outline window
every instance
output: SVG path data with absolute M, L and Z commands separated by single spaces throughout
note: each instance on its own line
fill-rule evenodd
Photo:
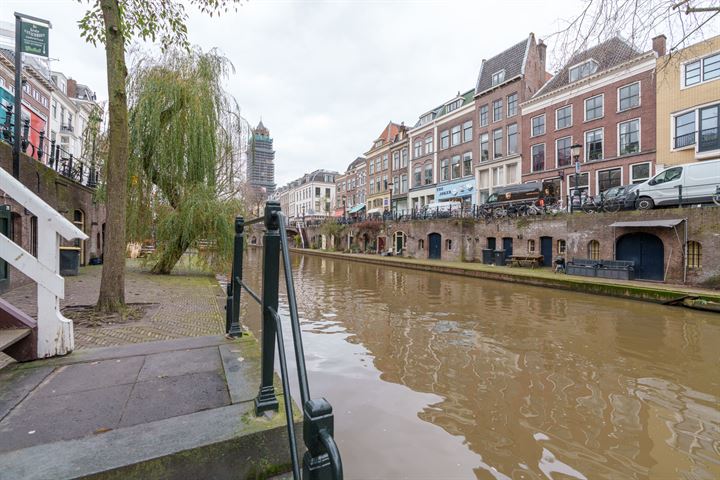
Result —
M 630 170 L 630 183 L 634 184 L 641 183 L 647 180 L 650 176 L 650 163 L 641 163 L 639 164 L 631 165 Z
M 480 135 L 480 161 L 483 162 L 489 160 L 489 136 L 486 132 Z
M 320 187 L 316 187 L 315 190 L 315 196 L 317 197 L 321 196 L 320 195 L 321 190 Z
M 698 152 L 720 149 L 720 104 L 700 109 L 699 114 L 699 129 Z
M 506 183 L 508 184 L 519 183 L 519 177 L 518 173 L 519 169 L 519 163 L 509 164 L 506 167 Z
M 687 254 L 687 267 L 693 269 L 697 269 L 701 268 L 702 252 L 702 248 L 700 243 L 695 241 L 688 241 L 686 246 Z
M 369 172 L 371 175 L 374 174 L 374 163 L 372 160 L 369 165 Z
M 451 169 L 452 179 L 456 179 L 460 177 L 461 175 L 461 168 L 460 155 L 457 155 L 452 157 L 451 164 Z
M 557 251 L 558 255 L 565 255 L 566 253 L 566 241 L 561 239 L 557 241 Z
M 674 148 L 681 148 L 696 144 L 695 135 L 696 133 L 695 128 L 696 112 L 692 111 L 674 117 L 675 123 Z
M 473 137 L 472 130 L 472 121 L 468 121 L 463 124 L 463 142 L 467 142 L 471 141 Z
M 585 100 L 585 121 L 589 121 L 603 117 L 603 95 L 597 95 L 597 96 L 589 98 Z
M 533 137 L 545 134 L 545 116 L 546 115 L 542 114 L 531 119 L 532 128 L 531 129 L 531 136 Z
M 592 260 L 599 260 L 600 258 L 600 251 L 599 253 L 600 246 L 599 242 L 596 240 L 591 240 L 588 244 L 588 258 Z
M 413 175 L 413 185 L 416 187 L 420 186 L 422 181 L 422 167 L 418 166 L 414 168 Z
M 383 187 L 383 191 L 386 191 L 388 188 L 388 177 L 387 175 L 383 175 L 382 182 Z
M 487 126 L 488 124 L 488 106 L 487 104 L 480 106 L 479 113 L 479 118 L 480 126 Z
M 509 155 L 518 153 L 518 128 L 517 124 L 512 124 L 507 127 L 508 146 L 507 149 L 508 156 Z
M 393 170 L 398 170 L 400 167 L 400 155 L 398 151 L 394 152 L 393 153 L 393 161 L 392 166 Z
M 424 239 L 419 239 L 418 242 L 418 248 L 419 250 L 423 250 L 424 248 Z
M 498 100 L 493 101 L 493 122 L 496 122 L 502 120 L 503 101 L 500 99 Z
M 408 189 L 408 178 L 407 174 L 402 174 L 404 175 L 401 175 L 400 193 L 407 193 Z
M 432 112 L 421 117 L 419 122 L 421 126 L 422 125 L 429 123 L 432 119 Z
M 451 146 L 455 146 L 460 144 L 461 142 L 461 127 L 462 126 L 458 125 L 451 128 Z
M 463 101 L 462 99 L 459 99 L 447 105 L 446 112 L 450 112 L 455 110 L 460 107 Z
M 414 158 L 418 158 L 422 156 L 423 152 L 422 151 L 422 140 L 418 140 L 414 142 Z
M 640 146 L 639 134 L 640 130 L 640 119 L 635 119 L 630 121 L 621 123 L 618 125 L 619 133 L 619 155 L 625 155 L 640 152 Z
M 585 133 L 585 149 L 586 161 L 598 160 L 603 158 L 603 129 L 596 129 Z
M 556 110 L 556 130 L 566 128 L 572 126 L 572 107 L 573 106 L 569 105 Z
M 684 86 L 690 86 L 720 78 L 720 53 L 716 53 L 714 54 L 699 60 L 695 60 L 684 65 Z
M 618 111 L 624 111 L 639 106 L 640 102 L 640 82 L 637 82 L 618 89 Z
M 492 185 L 495 186 L 501 186 L 505 184 L 503 176 L 504 176 L 504 171 L 503 166 L 499 166 L 492 169 Z
M 440 148 L 441 150 L 449 148 L 449 130 L 445 130 L 441 132 L 441 144 Z
M 493 150 L 494 158 L 498 158 L 502 157 L 502 153 L 503 133 L 502 129 L 498 129 L 493 131 Z
M 492 86 L 495 86 L 503 82 L 505 78 L 505 71 L 504 69 L 497 72 L 495 72 L 492 76 Z
M 450 239 L 446 239 L 446 250 L 452 250 L 452 240 Z
M 429 185 L 433 183 L 433 167 L 430 163 L 425 166 L 425 174 L 424 181 L 425 185 Z
M 586 77 L 596 72 L 598 67 L 598 63 L 593 60 L 588 60 L 583 63 L 572 67 L 571 67 L 569 71 L 569 81 L 574 82 Z
M 403 148 L 401 152 L 401 167 L 405 168 L 406 167 L 408 166 L 408 157 L 409 157 L 407 148 Z
M 441 160 L 441 181 L 445 181 L 449 180 L 449 159 L 445 159 Z
M 433 137 L 431 136 L 427 136 L 429 137 L 426 137 L 424 142 L 425 144 L 425 154 L 429 154 L 433 152 Z
M 568 186 L 569 192 L 571 192 L 576 189 L 581 191 L 587 193 L 589 188 L 589 173 L 582 173 L 578 175 L 574 174 L 569 176 Z
M 381 160 L 379 157 L 375 159 L 375 171 L 376 173 L 380 172 L 381 166 Z
M 380 193 L 381 189 L 381 178 L 382 177 L 379 176 L 375 177 L 375 189 L 376 193 Z
M 568 166 L 572 164 L 571 151 L 572 137 L 564 137 L 556 140 L 556 166 L 559 168 Z
M 517 93 L 513 93 L 507 97 L 507 117 L 510 117 L 516 115 L 517 113 L 518 98 Z
M 536 246 L 535 241 L 534 239 L 530 239 L 529 241 L 528 239 L 528 245 L 527 249 L 529 254 L 531 254 L 535 253 L 536 249 L 535 248 Z
M 674 167 L 665 170 L 660 173 L 653 178 L 651 182 L 654 185 L 660 184 L 672 181 L 677 180 L 681 177 L 682 173 L 682 167 Z
M 470 152 L 466 152 L 463 156 L 463 176 L 468 176 L 472 175 L 472 153 Z
M 545 169 L 545 144 L 538 144 L 531 147 L 532 172 L 541 171 Z
M 382 158 L 382 169 L 384 170 L 388 169 L 388 154 L 384 154 Z
M 622 185 L 622 168 L 612 168 L 614 169 L 603 170 L 597 172 L 598 192 L 604 192 L 613 187 Z

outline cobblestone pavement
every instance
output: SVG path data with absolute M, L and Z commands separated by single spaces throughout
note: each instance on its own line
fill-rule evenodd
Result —
M 137 263 L 130 263 L 126 271 L 126 302 L 150 304 L 143 318 L 138 321 L 97 327 L 75 325 L 75 344 L 77 349 L 174 339 L 185 337 L 223 334 L 224 328 L 224 312 L 225 294 L 214 278 L 208 275 L 185 271 L 171 275 L 153 275 L 143 271 Z M 72 306 L 94 305 L 98 298 L 101 270 L 100 266 L 81 267 L 79 276 L 66 277 L 66 296 L 61 302 L 61 308 Z M 36 285 L 32 283 L 15 289 L 2 295 L 4 299 L 32 316 L 36 315 Z M 7 361 L 7 356 L 4 363 L 0 357 L 0 369 Z

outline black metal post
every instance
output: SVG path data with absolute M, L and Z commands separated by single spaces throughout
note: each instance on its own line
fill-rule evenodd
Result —
M 45 132 L 44 130 L 39 132 L 39 145 L 37 153 L 38 153 L 37 158 L 40 162 L 41 161 L 44 154 L 44 147 L 43 145 L 45 141 Z
M 9 143 L 11 143 L 13 133 L 12 135 L 13 124 L 11 120 L 13 113 L 13 105 L 5 105 L 5 119 L 3 129 L 3 138 Z
M 278 311 L 279 270 L 280 246 L 279 219 L 277 213 L 281 209 L 278 201 L 267 201 L 265 208 L 264 221 L 266 229 L 264 236 L 263 249 L 262 307 L 263 328 L 262 337 L 261 383 L 258 395 L 255 400 L 255 411 L 257 416 L 268 410 L 278 410 L 279 404 L 273 387 L 275 346 L 277 331 L 275 323 L 271 310 Z
M 304 406 L 303 438 L 307 449 L 303 459 L 303 480 L 332 480 L 336 478 L 343 478 L 341 460 L 334 442 L 327 440 L 332 438 L 334 431 L 334 420 L 331 405 L 323 398 L 321 399 L 307 401 Z
M 74 179 L 73 166 L 73 155 L 72 152 L 69 156 L 69 160 L 67 165 L 66 168 L 66 172 L 65 174 L 66 176 Z
M 23 121 L 22 133 L 21 150 L 24 154 L 25 153 L 30 142 L 29 141 L 30 119 Z
M 23 91 L 22 84 L 22 55 L 21 51 L 22 35 L 22 20 L 19 14 L 15 12 L 15 73 L 14 112 L 14 130 L 13 153 L 13 176 L 19 179 L 20 173 L 21 128 L 21 121 L 22 95 Z
M 237 338 L 242 336 L 242 330 L 240 324 L 240 300 L 241 296 L 243 272 L 244 230 L 244 218 L 238 215 L 235 220 L 234 252 L 233 259 L 231 289 L 232 296 L 231 313 L 231 317 L 228 331 L 229 337 Z

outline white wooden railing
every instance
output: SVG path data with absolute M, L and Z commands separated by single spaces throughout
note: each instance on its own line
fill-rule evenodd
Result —
M 0 167 L 0 189 L 37 217 L 37 257 L 26 251 L 0 232 L 0 258 L 37 283 L 37 353 L 40 358 L 67 354 L 74 349 L 73 322 L 60 314 L 59 299 L 64 297 L 64 280 L 59 274 L 60 246 L 61 237 L 67 240 L 85 240 L 89 237 L 5 170 Z

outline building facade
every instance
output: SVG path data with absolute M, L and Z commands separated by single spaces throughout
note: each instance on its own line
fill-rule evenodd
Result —
M 320 169 L 308 174 L 291 182 L 283 188 L 283 196 L 287 194 L 287 215 L 293 221 L 311 219 L 319 219 L 333 216 L 336 202 L 335 198 L 336 188 L 335 183 L 338 172 Z M 280 202 L 282 206 L 282 196 Z
M 255 192 L 257 196 L 267 198 L 272 195 L 276 187 L 275 180 L 275 171 L 274 164 L 275 152 L 273 149 L 273 140 L 270 136 L 270 133 L 261 120 L 255 129 L 253 129 L 250 143 L 248 147 L 247 156 L 247 175 L 246 177 L 249 187 Z
M 345 173 L 336 177 L 336 185 L 335 204 L 336 212 L 340 212 L 338 216 L 356 215 L 360 213 L 365 209 L 366 191 L 367 165 L 366 158 L 361 156 L 356 158 L 346 169 Z
M 496 188 L 521 182 L 522 177 L 523 151 L 523 144 L 527 134 L 523 130 L 520 112 L 520 104 L 529 99 L 541 88 L 547 79 L 545 68 L 546 60 L 546 45 L 541 41 L 537 43 L 532 32 L 528 38 L 493 57 L 482 62 L 478 76 L 475 92 L 475 117 L 477 121 L 477 159 L 475 171 L 477 187 L 477 203 L 483 203 Z
M 522 126 L 525 138 L 522 150 L 522 182 L 537 180 L 544 183 L 544 190 L 555 198 L 563 199 L 576 189 L 585 194 L 594 196 L 612 187 L 645 181 L 653 174 L 656 156 L 655 121 L 655 51 L 640 53 L 630 44 L 619 38 L 614 38 L 573 56 L 567 64 L 530 99 L 522 104 Z M 573 145 L 580 145 L 578 158 L 573 158 L 571 153 Z
M 720 36 L 716 36 L 682 50 L 657 56 L 657 104 L 656 115 L 658 152 L 657 157 L 658 170 L 674 165 L 720 158 L 720 136 L 719 132 L 720 106 Z M 664 43 L 664 37 L 655 41 Z
M 407 128 L 391 121 L 374 141 L 370 150 L 365 153 L 368 176 L 368 183 L 366 207 L 366 211 L 368 215 L 381 214 L 385 211 L 390 209 L 390 184 L 392 180 L 392 166 L 390 162 L 391 148 L 392 144 L 398 140 L 398 135 L 402 128 L 403 132 Z
M 437 131 L 436 118 L 445 105 L 434 108 L 422 114 L 412 129 L 410 129 L 408 141 L 411 155 L 411 160 L 408 173 L 409 179 L 408 205 L 410 209 L 417 211 L 429 204 L 434 202 L 436 190 L 435 164 L 437 163 L 436 143 Z

